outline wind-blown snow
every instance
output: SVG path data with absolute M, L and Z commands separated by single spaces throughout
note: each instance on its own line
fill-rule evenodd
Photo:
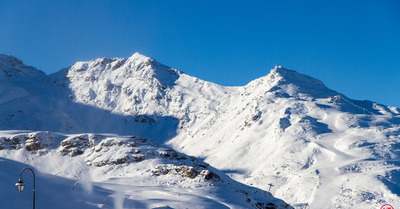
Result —
M 167 207 L 178 208 L 193 207 L 190 202 L 196 202 L 198 208 L 249 208 L 268 208 L 268 202 L 284 208 L 285 202 L 296 208 L 378 208 L 386 203 L 400 208 L 399 167 L 399 149 L 400 119 L 399 108 L 389 107 L 369 101 L 356 101 L 327 88 L 322 82 L 308 76 L 277 66 L 267 75 L 241 87 L 226 87 L 198 79 L 159 63 L 151 58 L 136 53 L 129 58 L 102 58 L 84 62 L 79 62 L 48 77 L 37 70 L 23 65 L 21 61 L 9 56 L 0 55 L 0 130 L 0 156 L 11 160 L 3 160 L 5 166 L 12 167 L 18 161 L 37 167 L 44 173 L 72 179 L 91 179 L 94 185 L 83 185 L 87 192 L 93 187 L 93 195 L 107 196 L 106 205 L 80 199 L 83 209 L 88 203 L 95 207 L 134 208 L 148 208 Z M 214 173 L 219 178 L 207 180 L 208 171 Z M 132 139 L 146 140 L 145 144 L 136 144 Z

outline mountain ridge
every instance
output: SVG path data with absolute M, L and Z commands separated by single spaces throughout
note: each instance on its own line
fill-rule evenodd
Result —
M 128 58 L 100 58 L 85 62 L 78 62 L 67 68 L 46 77 L 37 90 L 33 89 L 17 97 L 19 93 L 7 94 L 0 101 L 0 130 L 30 130 L 60 132 L 65 134 L 98 133 L 106 132 L 119 135 L 133 135 L 154 140 L 187 155 L 198 157 L 237 181 L 270 192 L 276 197 L 285 201 L 295 208 L 347 207 L 379 207 L 383 201 L 399 205 L 397 198 L 400 194 L 396 181 L 391 180 L 398 175 L 399 150 L 400 116 L 398 108 L 385 106 L 374 102 L 353 100 L 327 87 L 317 79 L 277 66 L 266 76 L 256 79 L 243 86 L 227 87 L 202 80 L 161 64 L 151 58 L 136 53 Z M 25 87 L 21 84 L 12 84 L 12 88 L 0 82 L 0 87 L 6 92 L 18 87 Z M 26 107 L 27 102 L 32 106 Z
M 36 79 L 44 77 L 45 73 L 33 67 L 24 65 L 22 61 L 17 58 L 13 56 L 4 54 L 0 54 L 0 79 L 5 80 L 8 78 L 8 80 L 15 80 L 19 78 L 23 78 Z

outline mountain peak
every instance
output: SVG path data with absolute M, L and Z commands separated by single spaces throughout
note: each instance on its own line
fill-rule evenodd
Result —
M 328 97 L 333 95 L 337 95 L 338 93 L 326 87 L 324 83 L 317 79 L 297 72 L 298 71 L 287 69 L 277 64 L 274 69 L 271 69 L 270 73 L 266 76 L 271 80 L 275 81 L 277 86 L 285 86 L 292 85 L 297 87 L 301 93 L 305 93 L 317 98 Z
M 41 71 L 35 68 L 30 66 L 26 66 L 22 61 L 17 58 L 13 56 L 4 54 L 0 54 L 0 80 L 6 78 L 11 79 L 22 78 L 26 78 L 30 79 L 45 76 L 44 72 Z
M 4 54 L 0 54 L 0 64 L 8 63 L 14 65 L 23 64 L 23 62 L 17 58 L 11 55 Z
M 127 59 L 139 59 L 146 60 L 150 60 L 151 58 L 144 55 L 138 52 L 135 52 L 132 56 Z
M 156 101 L 161 100 L 166 90 L 172 88 L 180 77 L 180 72 L 164 65 L 151 58 L 135 52 L 130 58 L 100 58 L 87 61 L 77 62 L 69 68 L 63 70 L 51 76 L 50 81 L 61 86 L 68 87 L 72 92 L 76 101 L 93 105 L 97 105 L 104 109 L 135 114 L 139 111 L 134 104 L 140 105 L 142 101 Z

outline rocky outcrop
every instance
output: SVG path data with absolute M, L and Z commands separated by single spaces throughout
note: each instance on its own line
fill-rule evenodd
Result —
M 55 133 L 47 132 L 34 132 L 30 133 L 19 134 L 9 137 L 0 137 L 0 150 L 5 149 L 15 150 L 24 149 L 28 151 L 33 154 L 37 154 L 42 155 L 47 153 L 49 149 L 53 148 L 59 143 L 57 142 L 62 136 Z

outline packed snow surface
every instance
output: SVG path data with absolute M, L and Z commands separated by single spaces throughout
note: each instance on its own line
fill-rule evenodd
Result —
M 26 66 L 18 59 L 8 55 L 0 55 L 0 175 L 2 183 L 0 203 L 1 208 L 27 208 L 31 200 L 26 196 L 16 193 L 14 186 L 21 168 L 28 166 L 34 167 L 37 172 L 37 205 L 41 208 L 111 208 L 313 208 L 379 208 L 385 204 L 390 204 L 395 208 L 400 207 L 399 168 L 399 158 L 400 110 L 395 107 L 389 107 L 369 101 L 356 101 L 328 88 L 320 81 L 292 70 L 277 66 L 265 76 L 251 82 L 245 86 L 227 87 L 201 80 L 159 63 L 151 58 L 136 53 L 128 58 L 102 58 L 84 62 L 77 62 L 70 67 L 48 76 L 35 68 Z M 25 175 L 28 189 L 29 173 Z

